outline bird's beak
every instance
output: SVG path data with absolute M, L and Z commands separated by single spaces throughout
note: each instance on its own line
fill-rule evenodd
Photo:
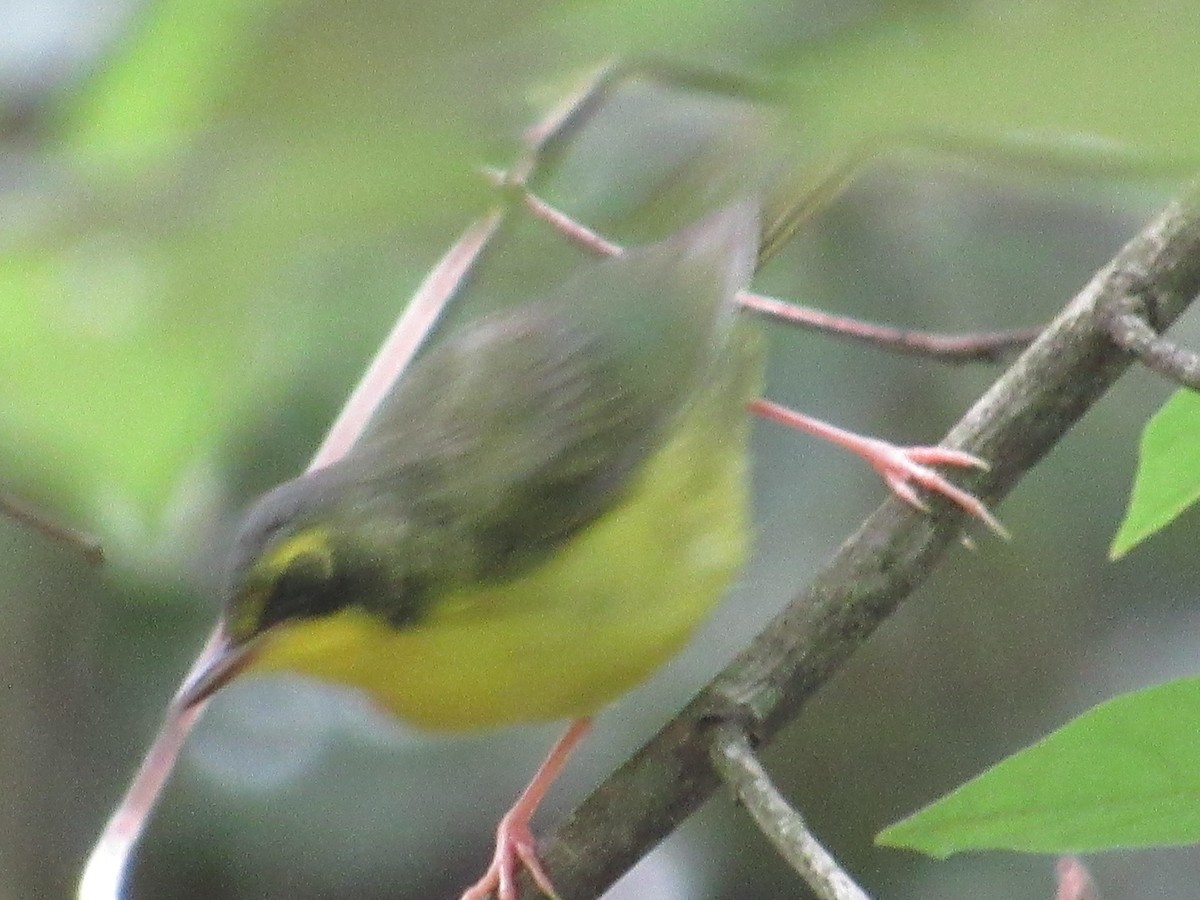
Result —
M 187 710 L 206 700 L 241 672 L 253 661 L 261 647 L 261 642 L 257 637 L 240 644 L 234 644 L 222 630 L 216 641 L 201 655 L 177 693 L 174 702 L 179 709 Z

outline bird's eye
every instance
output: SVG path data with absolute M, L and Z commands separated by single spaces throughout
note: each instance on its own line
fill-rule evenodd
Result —
M 333 570 L 329 560 L 324 557 L 311 554 L 305 554 L 292 559 L 276 579 L 276 590 L 287 588 L 297 591 L 303 590 L 327 580 Z
M 329 612 L 336 603 L 332 582 L 334 571 L 331 558 L 324 554 L 304 553 L 292 557 L 283 570 L 278 573 L 266 599 L 260 622 L 260 628 L 288 619 L 309 617 Z
M 248 577 L 248 583 L 234 605 L 229 626 L 241 633 L 252 634 L 284 620 L 315 615 L 323 611 L 331 593 L 330 585 L 335 573 L 333 548 L 326 528 L 315 527 L 301 530 L 267 546 L 259 556 Z

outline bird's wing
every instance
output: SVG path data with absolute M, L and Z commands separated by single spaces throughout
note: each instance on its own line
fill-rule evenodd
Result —
M 587 269 L 542 300 L 480 320 L 423 356 L 400 382 L 342 466 L 364 485 L 358 496 L 401 505 L 384 518 L 407 517 L 423 528 L 440 530 L 436 546 L 460 548 L 475 561 L 453 560 L 449 568 L 482 577 L 506 577 L 545 555 L 621 500 L 636 468 L 659 445 L 664 432 L 691 400 L 728 375 L 728 340 L 734 313 L 734 293 L 748 281 L 758 238 L 755 210 L 747 204 L 727 209 L 668 240 Z

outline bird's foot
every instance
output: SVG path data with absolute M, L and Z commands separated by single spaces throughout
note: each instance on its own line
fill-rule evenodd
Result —
M 934 446 L 899 446 L 879 439 L 863 437 L 860 455 L 869 462 L 891 490 L 902 500 L 920 511 L 929 512 L 929 507 L 916 491 L 918 487 L 941 495 L 974 517 L 984 522 L 993 532 L 1006 539 L 1010 536 L 1003 525 L 976 496 L 952 483 L 930 466 L 941 465 L 987 470 L 989 466 L 984 460 L 963 451 Z
M 900 499 L 922 512 L 929 512 L 929 507 L 917 492 L 918 487 L 941 495 L 987 525 L 995 533 L 1007 539 L 1009 533 L 983 502 L 969 492 L 954 484 L 930 466 L 944 465 L 985 470 L 990 468 L 986 461 L 964 451 L 934 446 L 899 446 L 883 440 L 854 433 L 765 399 L 751 401 L 750 411 L 766 418 L 809 433 L 847 449 L 867 461 Z
M 554 900 L 560 900 L 536 853 L 536 843 L 529 826 L 528 818 L 522 815 L 520 810 L 515 808 L 502 818 L 497 828 L 495 849 L 491 864 L 480 880 L 463 893 L 461 900 L 485 900 L 494 892 L 500 900 L 518 900 L 516 880 L 520 867 L 525 868 L 543 893 Z

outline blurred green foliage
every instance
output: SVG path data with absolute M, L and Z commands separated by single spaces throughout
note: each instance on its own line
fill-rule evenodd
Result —
M 756 4 L 682 4 L 468 4 L 422 9 L 403 4 L 348 4 L 171 0 L 146 7 L 135 27 L 79 91 L 48 111 L 39 189 L 21 194 L 0 268 L 15 345 L 2 373 L 8 389 L 6 441 L 54 464 L 56 496 L 107 531 L 104 507 L 118 496 L 142 516 L 158 516 L 184 473 L 222 451 L 238 422 L 275 400 L 314 347 L 330 341 L 328 307 L 397 307 L 431 256 L 381 248 L 390 238 L 430 242 L 486 199 L 474 169 L 503 149 L 530 115 L 521 94 L 568 84 L 578 68 L 623 52 L 668 54 L 760 73 L 772 83 L 793 173 L 802 183 L 870 147 L 883 154 L 910 145 L 999 155 L 1026 165 L 1067 161 L 1079 166 L 1184 167 L 1197 157 L 1191 134 L 1195 88 L 1179 69 L 1200 26 L 1200 10 L 1182 0 L 1146 5 L 1110 0 L 1080 17 L 1075 3 L 895 4 L 806 41 L 797 22 L 795 51 L 785 58 L 775 40 L 754 46 L 787 10 Z M 628 171 L 629 146 L 617 147 L 583 181 L 593 198 L 640 174 Z M 566 21 L 589 42 L 534 55 L 533 38 L 560 35 Z M 670 147 L 671 98 L 659 97 L 658 139 L 642 137 L 647 146 Z M 1115 61 L 1138 78 L 1102 79 Z M 626 204 L 646 200 L 625 184 Z
M 872 159 L 857 187 L 809 228 L 759 279 L 764 290 L 902 324 L 949 329 L 1029 323 L 1049 315 L 1135 226 L 1136 218 L 1196 164 L 1194 58 L 1200 9 L 1184 0 L 1003 0 L 858 3 L 661 0 L 450 2 L 169 0 L 146 5 L 89 76 L 54 93 L 6 140 L 0 210 L 0 456 L 7 488 L 59 509 L 100 536 L 114 565 L 98 577 L 22 532 L 7 533 L 8 721 L 14 723 L 0 756 L 12 803 L 0 830 L 1 897 L 64 896 L 213 609 L 196 596 L 232 511 L 250 494 L 299 469 L 413 287 L 462 226 L 492 201 L 477 167 L 511 161 L 522 129 L 599 64 L 618 55 L 666 57 L 748 76 L 767 89 L 776 130 L 768 145 L 749 142 L 747 105 L 640 82 L 619 93 L 546 182 L 545 191 L 582 220 L 623 241 L 647 239 L 744 182 L 743 167 L 765 158 L 778 174 L 776 202 L 798 196 L 848 159 Z M 1105 419 L 1092 419 L 1003 511 L 1018 543 L 955 562 L 916 612 L 906 611 L 814 706 L 776 761 L 805 811 L 871 886 L 888 896 L 1009 897 L 1036 889 L 1049 865 L 1008 860 L 988 875 L 947 866 L 934 869 L 869 847 L 875 827 L 978 769 L 1085 695 L 1151 677 L 1167 655 L 1096 651 L 1136 597 L 1177 636 L 1196 569 L 1179 536 L 1108 577 L 1096 567 L 1116 514 L 1134 429 L 1161 389 L 1135 378 Z M 445 745 L 425 738 L 406 743 L 343 697 L 249 684 L 216 705 L 148 838 L 134 897 L 294 897 L 447 895 L 484 860 L 492 817 L 521 783 L 551 732 L 537 729 Z M 760 557 L 695 651 L 613 713 L 561 792 L 567 798 L 601 775 L 746 637 L 879 494 L 869 474 L 766 428 L 757 439 Z M 949 372 L 783 333 L 774 336 L 771 395 L 890 437 L 928 441 L 987 383 L 989 372 Z M 632 895 L 795 897 L 795 881 L 745 827 L 710 814 L 662 853 Z M 538 226 L 514 226 L 473 296 L 512 297 L 549 285 L 580 258 Z M 1079 696 L 1053 694 L 1054 684 L 1088 685 Z

